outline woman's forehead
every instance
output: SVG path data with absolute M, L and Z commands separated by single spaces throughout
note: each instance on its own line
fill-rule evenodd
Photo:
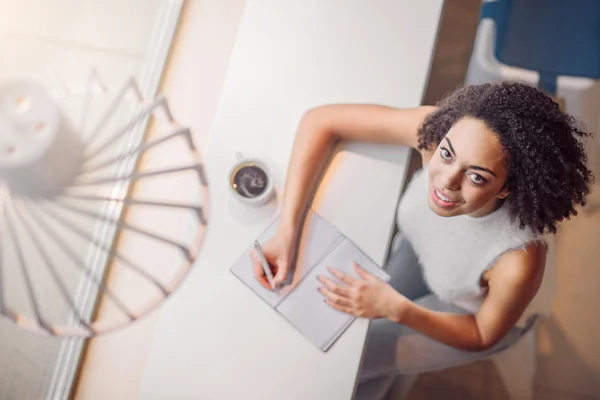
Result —
M 456 159 L 467 164 L 485 167 L 490 169 L 504 167 L 505 159 L 504 149 L 497 135 L 483 122 L 479 120 L 469 118 L 458 121 L 449 131 L 442 143 L 452 147 L 455 154 Z

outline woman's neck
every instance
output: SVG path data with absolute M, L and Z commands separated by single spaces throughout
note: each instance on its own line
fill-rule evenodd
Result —
M 489 215 L 493 213 L 499 209 L 504 203 L 506 199 L 496 199 L 496 200 L 485 206 L 475 212 L 471 214 L 469 214 L 470 217 L 475 218 L 481 218 Z

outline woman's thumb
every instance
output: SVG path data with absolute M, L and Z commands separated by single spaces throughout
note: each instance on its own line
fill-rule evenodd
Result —
M 277 271 L 273 279 L 273 284 L 274 282 L 275 287 L 277 287 L 281 286 L 286 277 L 288 271 L 288 267 L 287 262 L 279 262 L 278 265 Z

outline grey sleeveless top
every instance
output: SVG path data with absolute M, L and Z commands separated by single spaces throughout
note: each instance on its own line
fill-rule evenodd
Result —
M 402 197 L 397 210 L 397 221 L 400 230 L 413 247 L 422 268 L 425 280 L 434 294 L 444 301 L 458 306 L 474 313 L 480 308 L 486 292 L 481 286 L 481 277 L 485 270 L 491 267 L 496 259 L 506 251 L 522 247 L 537 237 L 530 229 L 520 229 L 517 221 L 511 224 L 506 203 L 491 214 L 477 218 L 465 215 L 453 217 L 440 217 L 427 206 L 429 181 L 427 168 L 416 172 Z

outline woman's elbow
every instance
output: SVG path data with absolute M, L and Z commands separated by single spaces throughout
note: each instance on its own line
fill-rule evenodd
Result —
M 498 342 L 477 342 L 473 349 L 475 351 L 481 352 L 486 351 L 492 348 Z
M 315 123 L 316 122 L 323 122 L 325 119 L 327 114 L 331 113 L 331 105 L 320 105 L 308 109 L 304 113 L 302 117 L 302 121 L 307 121 Z
M 472 330 L 466 345 L 465 348 L 467 350 L 479 352 L 488 350 L 496 345 L 502 338 L 501 336 L 492 332 L 487 332 L 479 327 Z
M 486 351 L 492 348 L 498 344 L 501 341 L 502 337 L 480 337 L 473 341 L 474 342 L 472 350 L 477 351 Z
M 332 141 L 336 139 L 333 131 L 329 125 L 328 122 L 330 111 L 329 106 L 325 105 L 308 109 L 303 115 L 301 119 L 298 133 L 311 136 L 312 139 L 316 139 L 327 142 Z
M 456 347 L 458 347 L 462 350 L 473 352 L 480 352 L 488 350 L 493 347 L 496 343 L 482 341 L 478 339 L 474 339 L 460 345 Z

